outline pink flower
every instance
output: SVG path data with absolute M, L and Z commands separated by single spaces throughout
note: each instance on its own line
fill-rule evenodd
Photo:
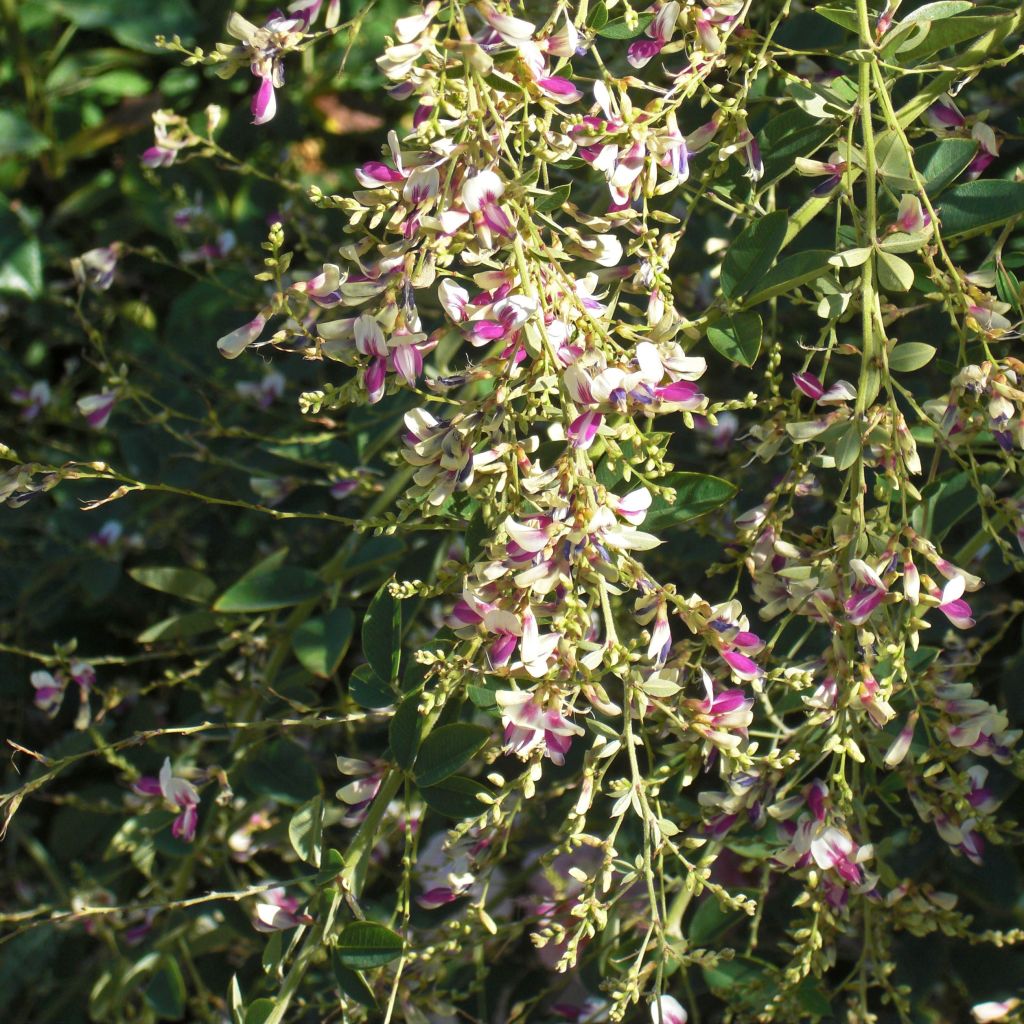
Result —
M 143 776 L 132 785 L 135 792 L 144 795 L 160 795 L 170 808 L 179 812 L 172 825 L 172 836 L 187 842 L 192 842 L 195 836 L 198 816 L 199 795 L 194 786 L 186 780 L 173 775 L 169 756 L 164 762 L 158 778 Z
M 809 372 L 793 373 L 793 379 L 799 390 L 820 405 L 841 404 L 856 397 L 856 392 L 852 384 L 844 380 L 840 380 L 827 389 L 816 375 Z
M 650 1008 L 652 1024 L 688 1024 L 688 1013 L 679 1002 L 673 996 L 662 994 L 652 1003 Z
M 656 55 L 660 52 L 673 36 L 680 11 L 680 4 L 675 0 L 671 0 L 663 5 L 654 19 L 646 29 L 647 40 L 637 40 L 627 48 L 627 61 L 636 69 L 642 68 Z
M 569 103 L 574 102 L 581 98 L 582 93 L 569 79 L 558 76 L 547 76 L 536 79 L 536 83 L 539 88 L 548 95 L 563 102 Z
M 897 737 L 888 748 L 883 760 L 887 767 L 894 768 L 902 763 L 910 749 L 919 712 L 915 709 L 908 717 L 905 724 Z
M 106 426 L 118 397 L 117 391 L 105 390 L 98 394 L 83 396 L 77 403 L 78 410 L 85 418 L 90 428 L 98 430 Z
M 217 343 L 217 348 L 221 355 L 228 359 L 237 358 L 241 353 L 258 339 L 266 324 L 266 316 L 260 314 L 247 323 L 219 339 Z
M 537 702 L 533 694 L 527 691 L 509 690 L 496 692 L 495 697 L 501 711 L 502 722 L 505 727 L 505 749 L 526 760 L 534 749 L 543 747 L 545 755 L 557 765 L 563 764 L 565 755 L 571 745 L 571 736 L 584 734 L 584 730 L 564 717 L 558 708 L 547 709 Z
M 33 420 L 51 402 L 51 388 L 46 380 L 37 380 L 28 388 L 17 387 L 8 392 L 10 400 L 22 407 L 21 419 L 27 422 Z
M 266 933 L 288 930 L 297 926 L 313 923 L 313 918 L 308 914 L 298 912 L 299 902 L 297 898 L 287 896 L 284 887 L 277 887 L 264 893 L 265 902 L 256 903 L 255 914 L 252 922 L 255 930 Z
M 66 681 L 60 673 L 55 676 L 47 671 L 39 670 L 31 673 L 30 681 L 35 691 L 34 698 L 34 704 L 52 718 L 57 714 L 63 701 L 66 685 Z
M 338 790 L 337 795 L 349 808 L 347 813 L 341 820 L 341 824 L 347 827 L 352 827 L 361 823 L 365 818 L 371 803 L 380 788 L 383 776 L 384 764 L 339 756 L 337 760 L 337 767 L 343 775 L 355 777 L 353 781 Z
M 975 625 L 970 606 L 962 597 L 965 590 L 966 582 L 963 576 L 957 575 L 948 581 L 941 592 L 936 589 L 932 591 L 932 596 L 939 601 L 939 609 L 953 625 L 960 629 L 969 629 Z
M 854 625 L 862 625 L 883 601 L 888 593 L 888 589 L 877 572 L 861 559 L 850 559 L 850 567 L 854 574 L 854 582 L 851 588 L 851 595 L 844 604 L 848 621 Z
M 276 115 L 276 96 L 273 79 L 269 76 L 260 78 L 260 84 L 251 101 L 251 111 L 254 125 L 261 125 L 270 121 Z

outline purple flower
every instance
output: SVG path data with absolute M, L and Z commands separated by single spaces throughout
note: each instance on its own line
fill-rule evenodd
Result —
M 572 741 L 572 736 L 584 735 L 584 730 L 567 719 L 558 708 L 544 708 L 529 691 L 508 690 L 496 692 L 495 697 L 501 710 L 506 750 L 526 760 L 534 749 L 543 748 L 543 752 L 555 765 L 561 765 Z
M 261 313 L 247 323 L 219 339 L 217 343 L 218 350 L 223 357 L 230 359 L 236 358 L 248 347 L 258 339 L 266 324 L 266 316 Z
M 673 36 L 680 11 L 680 4 L 675 0 L 670 0 L 661 7 L 656 16 L 646 29 L 647 40 L 637 40 L 627 48 L 627 61 L 635 68 L 642 68 L 656 55 L 660 52 Z
M 115 391 L 105 390 L 98 394 L 84 396 L 76 402 L 78 410 L 84 416 L 90 428 L 98 430 L 106 426 L 118 397 Z
M 172 835 L 187 843 L 193 841 L 196 831 L 198 816 L 199 795 L 193 785 L 184 779 L 173 775 L 169 756 L 164 762 L 158 777 L 142 776 L 133 785 L 133 790 L 141 795 L 160 795 L 171 809 L 179 812 L 172 825 Z

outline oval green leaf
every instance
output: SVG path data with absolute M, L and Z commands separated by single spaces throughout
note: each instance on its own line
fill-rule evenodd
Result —
M 477 798 L 477 794 L 485 794 L 490 793 L 486 786 L 476 780 L 465 776 L 453 775 L 436 785 L 422 788 L 420 793 L 429 808 L 442 816 L 457 820 L 476 817 L 487 809 L 486 805 Z
M 301 665 L 313 675 L 323 678 L 330 678 L 337 670 L 348 649 L 354 629 L 354 616 L 348 607 L 337 607 L 323 616 L 310 619 L 297 628 L 292 637 L 292 648 Z
M 392 718 L 389 728 L 389 741 L 393 757 L 398 766 L 404 769 L 411 768 L 416 757 L 422 730 L 422 717 L 419 711 L 419 694 L 412 694 L 400 704 Z
M 763 326 L 760 316 L 753 312 L 740 312 L 727 317 L 724 322 L 707 328 L 707 338 L 711 345 L 721 354 L 733 362 L 749 367 L 753 365 L 760 350 L 763 333 Z
M 711 475 L 692 472 L 678 472 L 670 474 L 658 482 L 665 486 L 672 487 L 676 493 L 675 501 L 671 503 L 660 497 L 655 497 L 644 521 L 643 528 L 654 532 L 692 520 L 726 504 L 737 492 L 736 486 L 728 481 Z
M 922 368 L 931 361 L 937 350 L 935 346 L 920 342 L 905 342 L 896 346 L 888 356 L 888 367 L 895 372 L 911 372 Z
M 389 928 L 371 921 L 355 921 L 345 926 L 338 938 L 336 954 L 341 965 L 352 970 L 362 970 L 381 966 L 400 956 L 404 945 L 401 937 Z
M 982 230 L 1005 224 L 1011 218 L 1024 212 L 1024 183 L 998 179 L 979 179 L 950 187 L 944 194 L 939 211 L 943 238 Z
M 722 292 L 729 299 L 746 293 L 759 284 L 783 246 L 789 221 L 789 214 L 784 211 L 774 211 L 748 225 L 730 245 L 722 264 L 721 279 Z
M 319 868 L 321 863 L 323 804 L 322 798 L 318 795 L 298 809 L 290 819 L 288 829 L 289 839 L 294 850 L 302 861 Z
M 128 570 L 128 575 L 142 586 L 198 603 L 207 603 L 216 591 L 216 583 L 207 576 L 197 571 L 182 567 L 136 567 Z
M 455 773 L 485 745 L 490 736 L 490 730 L 482 726 L 465 723 L 454 723 L 440 727 L 429 734 L 420 747 L 415 763 L 415 777 L 418 787 L 427 787 L 437 784 Z
M 371 601 L 363 621 L 361 633 L 363 653 L 376 675 L 387 682 L 397 678 L 400 660 L 401 603 L 389 593 L 388 583 L 384 583 Z
M 314 573 L 303 568 L 286 567 L 265 571 L 256 570 L 246 574 L 219 597 L 213 606 L 216 611 L 235 613 L 250 613 L 274 610 L 293 606 L 319 597 L 322 591 L 322 583 Z

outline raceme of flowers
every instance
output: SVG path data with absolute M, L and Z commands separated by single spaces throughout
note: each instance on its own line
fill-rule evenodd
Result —
M 922 442 L 972 467 L 972 446 L 992 439 L 1005 461 L 1024 447 L 1024 365 L 989 348 L 1020 333 L 988 267 L 962 271 L 935 257 L 940 225 L 910 176 L 884 203 L 867 181 L 878 223 L 863 227 L 852 184 L 874 162 L 884 103 L 858 110 L 856 136 L 833 111 L 831 140 L 817 157 L 796 157 L 792 170 L 823 180 L 805 193 L 861 232 L 823 265 L 817 315 L 831 326 L 854 308 L 866 318 L 856 381 L 838 375 L 826 345 L 804 344 L 805 360 L 747 420 L 754 400 L 731 400 L 711 338 L 716 318 L 745 311 L 679 294 L 677 266 L 689 214 L 715 174 L 731 174 L 757 199 L 730 212 L 755 224 L 763 216 L 765 157 L 744 113 L 749 2 L 659 3 L 643 14 L 607 3 L 599 26 L 586 6 L 559 4 L 539 17 L 485 3 L 430 3 L 398 21 L 378 65 L 411 114 L 379 156 L 355 169 L 355 191 L 311 199 L 347 218 L 319 265 L 291 270 L 282 223 L 271 228 L 263 301 L 247 321 L 216 343 L 225 358 L 285 351 L 332 366 L 338 386 L 302 396 L 310 411 L 413 395 L 396 448 L 410 486 L 394 512 L 365 526 L 480 524 L 435 591 L 453 669 L 432 668 L 421 712 L 468 686 L 492 691 L 490 758 L 523 768 L 489 776 L 495 788 L 477 816 L 419 854 L 417 904 L 431 913 L 461 900 L 478 906 L 482 932 L 515 927 L 498 852 L 546 792 L 573 791 L 562 837 L 540 856 L 559 882 L 529 898 L 537 954 L 559 972 L 574 972 L 613 911 L 632 944 L 635 967 L 611 977 L 605 1006 L 564 1008 L 569 1019 L 621 1019 L 641 1000 L 661 1024 L 687 1021 L 684 993 L 664 964 L 714 966 L 721 953 L 686 948 L 684 915 L 697 895 L 752 916 L 777 876 L 800 887 L 782 978 L 792 988 L 834 964 L 839 941 L 884 918 L 895 928 L 965 930 L 951 898 L 901 875 L 866 780 L 907 797 L 893 812 L 903 828 L 931 830 L 956 858 L 984 865 L 987 844 L 1006 841 L 990 773 L 1020 770 L 1019 730 L 979 692 L 976 596 L 985 584 L 970 551 L 959 561 L 928 534 Z M 745 459 L 781 467 L 756 505 L 715 513 L 723 564 L 739 581 L 727 601 L 704 598 L 705 580 L 666 577 L 666 512 L 681 502 L 673 451 L 733 451 L 742 443 Z M 893 327 L 910 260 L 926 251 L 928 273 L 958 330 L 984 348 L 985 359 L 960 361 L 947 392 L 924 398 L 881 381 L 868 348 Z M 261 26 L 233 14 L 227 30 L 237 42 L 201 57 L 226 76 L 246 67 L 255 79 L 251 121 L 261 127 L 277 112 L 291 55 L 337 24 L 339 4 L 316 1 L 275 13 Z M 945 91 L 920 108 L 912 131 L 975 144 L 962 180 L 983 176 L 1000 157 L 1000 136 Z M 343 825 L 370 824 L 390 769 L 383 761 L 341 756 Z M 134 785 L 174 814 L 173 835 L 194 839 L 200 793 L 166 761 L 159 776 Z M 182 117 L 160 111 L 146 165 L 164 168 L 203 143 Z M 315 920 L 281 890 L 255 908 L 257 928 L 290 929 Z M 73 665 L 63 674 L 34 673 L 37 704 L 52 714 L 70 679 L 89 692 Z M 806 60 L 795 67 L 821 111 L 836 103 L 829 76 Z M 108 288 L 117 254 L 98 250 L 81 258 L 82 282 Z M 426 959 L 407 963 L 402 1000 L 424 999 L 437 969 Z M 238 394 L 265 407 L 283 395 L 283 377 L 239 383 Z M 78 402 L 90 426 L 102 429 L 118 396 L 108 390 Z M 872 46 L 905 29 L 892 6 L 872 26 Z M 1024 538 L 1022 505 L 1006 501 L 999 514 Z M 784 1001 L 767 1000 L 756 1019 L 789 1019 Z M 48 397 L 38 388 L 17 398 L 28 418 Z M 395 804 L 385 818 L 412 833 L 420 824 Z M 815 500 L 822 518 L 812 529 L 796 507 Z M 615 14 L 634 35 L 600 34 Z M 259 824 L 231 841 L 248 851 Z M 687 800 L 664 798 L 671 781 Z

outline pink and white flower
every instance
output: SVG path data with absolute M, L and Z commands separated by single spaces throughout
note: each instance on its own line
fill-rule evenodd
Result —
M 169 808 L 179 812 L 172 825 L 172 836 L 186 842 L 192 842 L 195 836 L 198 818 L 199 794 L 193 785 L 183 778 L 174 776 L 172 768 L 169 756 L 164 762 L 158 777 L 142 776 L 133 785 L 133 790 L 141 795 L 161 795 Z
M 556 765 L 563 765 L 565 756 L 571 745 L 572 737 L 583 735 L 585 731 L 563 715 L 557 704 L 552 706 L 538 700 L 535 694 L 528 691 L 506 690 L 495 693 L 505 731 L 505 749 L 527 761 L 533 751 L 539 749 Z

